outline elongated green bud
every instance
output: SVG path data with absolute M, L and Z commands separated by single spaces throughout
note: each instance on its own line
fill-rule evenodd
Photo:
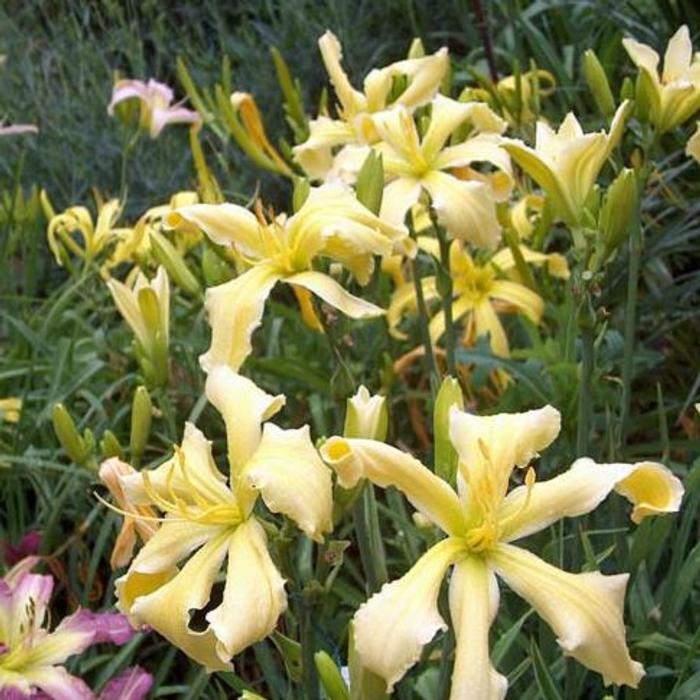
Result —
M 609 187 L 599 214 L 598 226 L 603 247 L 603 254 L 602 261 L 607 260 L 627 237 L 638 206 L 637 199 L 638 195 L 635 171 L 624 167 Z
M 100 443 L 100 452 L 101 450 L 103 460 L 115 457 L 121 460 L 124 458 L 124 451 L 116 435 L 111 430 L 105 430 Z
M 308 179 L 301 177 L 295 177 L 294 180 L 293 196 L 292 197 L 293 209 L 295 213 L 299 211 L 308 198 L 310 191 L 310 183 Z
M 615 103 L 606 73 L 597 56 L 593 50 L 590 49 L 584 52 L 583 61 L 583 74 L 590 91 L 599 110 L 605 116 L 611 116 L 615 110 Z
M 388 412 L 386 404 L 386 397 L 378 395 L 371 396 L 366 387 L 361 386 L 355 395 L 347 400 L 346 414 L 344 428 L 344 436 L 350 438 L 371 439 L 385 441 L 388 429 Z
M 170 277 L 183 291 L 192 296 L 199 296 L 201 292 L 199 283 L 187 266 L 183 258 L 180 254 L 164 235 L 155 231 L 150 231 L 150 241 L 155 255 L 158 260 L 166 269 Z
M 330 700 L 350 700 L 350 693 L 339 669 L 330 656 L 324 651 L 319 651 L 314 654 L 314 661 L 323 687 Z
M 458 380 L 448 375 L 443 381 L 437 393 L 434 410 L 434 420 L 435 468 L 436 474 L 452 485 L 456 485 L 456 476 L 458 457 L 449 437 L 449 416 L 451 407 L 464 408 L 463 394 Z
M 356 185 L 356 195 L 358 200 L 366 207 L 376 215 L 379 213 L 382 202 L 384 186 L 384 172 L 382 156 L 372 150 L 365 160 L 359 172 Z
M 130 444 L 131 456 L 134 461 L 140 461 L 146 447 L 150 433 L 153 410 L 152 402 L 148 391 L 144 386 L 140 386 L 135 390 L 132 406 L 131 423 Z
M 54 405 L 52 412 L 52 421 L 55 433 L 64 450 L 71 460 L 80 466 L 89 466 L 88 463 L 92 454 L 92 447 L 79 433 L 73 419 L 65 406 L 61 402 Z

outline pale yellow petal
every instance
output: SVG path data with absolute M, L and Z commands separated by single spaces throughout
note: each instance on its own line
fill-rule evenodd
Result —
M 435 163 L 435 168 L 441 170 L 467 166 L 475 162 L 488 162 L 510 176 L 512 170 L 510 158 L 507 152 L 501 145 L 503 141 L 500 136 L 492 134 L 480 134 L 462 143 L 444 148 L 437 157 Z
M 327 303 L 354 319 L 362 319 L 378 317 L 384 314 L 384 310 L 367 301 L 349 293 L 331 277 L 320 272 L 310 271 L 295 274 L 285 278 L 286 282 L 306 288 Z
M 250 269 L 235 279 L 207 290 L 205 304 L 212 329 L 212 339 L 210 348 L 200 359 L 200 364 L 205 371 L 209 371 L 219 364 L 229 365 L 236 372 L 252 351 L 252 334 L 260 324 L 264 310 L 265 302 L 275 284 L 280 278 L 279 272 L 270 265 L 261 264 Z
M 464 522 L 463 509 L 458 497 L 450 486 L 410 455 L 396 448 L 375 440 L 347 439 L 336 436 L 329 439 L 321 449 L 322 458 L 337 472 L 339 484 L 344 488 L 353 488 L 360 479 L 366 478 L 382 488 L 393 486 L 401 490 L 412 505 L 449 534 L 461 533 Z
M 689 31 L 687 25 L 682 25 L 669 41 L 667 47 L 664 58 L 662 81 L 666 83 L 685 78 L 690 67 L 693 54 Z
M 412 114 L 404 107 L 398 104 L 397 106 L 373 115 L 372 120 L 380 137 L 396 154 L 392 162 L 392 158 L 386 156 L 383 150 L 385 172 L 389 174 L 409 175 L 413 172 L 426 168 L 428 163 L 423 153 L 418 132 Z
M 504 541 L 512 541 L 533 534 L 566 517 L 576 517 L 594 510 L 614 488 L 633 504 L 632 519 L 638 523 L 646 516 L 678 511 L 683 496 L 683 485 L 664 465 L 650 462 L 631 464 L 616 463 L 610 464 L 598 464 L 588 458 L 581 458 L 576 461 L 568 471 L 549 480 L 535 483 L 532 487 L 521 486 L 510 492 L 504 501 L 499 516 Z
M 191 611 L 200 610 L 209 602 L 212 587 L 219 572 L 228 548 L 232 532 L 223 529 L 193 555 L 176 576 L 153 592 L 136 598 L 131 607 L 131 618 L 141 624 L 147 624 L 173 644 L 210 671 L 231 670 L 229 659 L 219 653 L 216 635 L 210 628 L 200 633 L 194 631 L 189 627 Z
M 437 156 L 453 132 L 463 123 L 467 120 L 471 112 L 471 104 L 457 101 L 443 95 L 437 94 L 431 104 L 431 115 L 429 125 L 422 140 L 422 147 L 426 158 L 431 161 Z
M 552 276 L 567 280 L 570 276 L 570 272 L 567 260 L 564 256 L 558 253 L 542 253 L 531 249 L 523 245 L 519 245 L 519 249 L 525 262 L 535 265 L 546 265 L 548 271 Z M 490 263 L 499 270 L 506 273 L 512 271 L 515 267 L 515 262 L 511 248 L 504 248 L 499 251 L 490 259 Z
M 630 58 L 637 67 L 645 69 L 658 83 L 658 66 L 660 58 L 657 52 L 650 47 L 633 39 L 625 38 L 622 43 Z
M 416 293 L 413 281 L 405 283 L 396 289 L 393 294 L 390 305 L 387 311 L 387 321 L 389 328 L 389 332 L 395 337 L 399 339 L 406 339 L 408 336 L 397 328 L 405 316 L 408 312 L 415 313 L 416 309 Z M 438 298 L 434 277 L 426 277 L 421 279 L 421 283 L 424 297 L 426 303 Z
M 561 421 L 560 413 L 550 405 L 542 408 L 521 413 L 505 413 L 488 416 L 479 416 L 453 409 L 450 414 L 450 439 L 459 456 L 459 469 L 466 483 L 477 489 L 483 489 L 488 483 L 491 500 L 504 497 L 507 491 L 510 475 L 514 466 L 524 467 L 542 450 L 552 443 L 559 433 Z M 476 506 L 468 501 L 467 506 L 471 511 Z
M 540 323 L 544 309 L 544 302 L 542 298 L 530 289 L 521 284 L 506 280 L 497 280 L 493 282 L 490 294 L 492 298 L 500 300 L 512 305 L 530 319 L 535 324 Z
M 333 147 L 353 143 L 356 138 L 354 130 L 345 122 L 340 120 L 334 120 L 324 116 L 319 116 L 318 118 L 309 122 L 309 136 L 307 140 L 293 148 L 294 157 L 296 161 L 310 178 L 324 180 L 333 167 Z
M 121 483 L 128 499 L 134 504 L 143 505 L 154 504 L 153 495 L 168 501 L 177 499 L 187 506 L 196 506 L 203 499 L 210 503 L 230 503 L 234 499 L 226 484 L 226 478 L 217 468 L 212 456 L 211 443 L 195 425 L 188 422 L 185 426 L 184 436 L 181 446 L 176 449 L 174 456 L 155 469 L 143 470 L 121 478 Z
M 284 430 L 273 424 L 265 424 L 260 445 L 246 465 L 241 477 L 247 488 L 260 493 L 264 502 L 272 512 L 281 513 L 292 519 L 312 539 L 322 542 L 324 534 L 332 530 L 332 488 L 331 473 L 321 459 L 310 438 L 309 425 L 295 430 Z
M 489 299 L 473 305 L 474 326 L 477 337 L 481 337 L 488 336 L 490 348 L 494 355 L 501 357 L 509 357 L 510 353 L 509 343 L 503 326 Z
M 501 228 L 496 215 L 495 202 L 490 187 L 481 182 L 460 180 L 453 176 L 439 171 L 434 171 L 427 174 L 422 180 L 422 184 L 429 193 L 439 221 L 447 230 L 451 237 L 470 242 L 477 246 L 489 248 L 495 247 L 501 236 Z
M 384 188 L 380 213 L 380 218 L 394 225 L 403 225 L 407 213 L 419 200 L 422 189 L 421 184 L 415 178 L 409 177 L 399 177 L 390 183 Z
M 450 700 L 503 700 L 508 686 L 506 678 L 497 672 L 490 662 L 489 630 L 498 609 L 499 599 L 498 584 L 492 571 L 481 557 L 467 557 L 455 565 L 450 582 L 449 593 L 450 612 L 456 640 L 455 659 L 451 688 Z
M 277 413 L 285 403 L 284 395 L 272 396 L 258 387 L 249 379 L 238 374 L 225 364 L 214 368 L 208 375 L 205 387 L 205 391 L 208 401 L 214 405 L 223 417 L 226 427 L 229 467 L 234 480 L 258 447 L 262 432 L 262 423 Z
M 109 279 L 107 284 L 113 299 L 120 313 L 129 326 L 144 350 L 148 350 L 150 346 L 151 336 L 145 322 L 134 293 L 129 287 L 115 279 Z
M 688 141 L 686 146 L 685 153 L 688 156 L 694 158 L 697 163 L 700 163 L 700 122 L 697 122 L 696 129 L 695 131 Z
M 355 647 L 363 665 L 386 680 L 388 692 L 419 659 L 424 645 L 431 641 L 437 632 L 447 628 L 437 608 L 437 601 L 442 581 L 449 566 L 466 554 L 460 539 L 448 538 L 435 545 L 422 556 L 402 578 L 384 585 L 381 590 L 360 607 L 353 619 Z
M 218 653 L 221 658 L 231 658 L 247 647 L 265 638 L 273 632 L 280 616 L 287 609 L 287 600 L 284 588 L 285 582 L 270 557 L 267 546 L 267 538 L 262 527 L 253 517 L 238 527 L 229 539 L 227 573 L 222 603 L 205 617 L 218 641 Z
M 176 227 L 181 226 L 183 221 L 200 229 L 215 243 L 225 246 L 233 246 L 246 256 L 258 259 L 265 257 L 265 251 L 259 223 L 254 214 L 242 206 L 226 203 L 220 204 L 196 204 L 180 208 L 170 214 L 165 218 L 169 226 Z
M 331 31 L 326 31 L 318 43 L 329 78 L 335 90 L 337 97 L 341 104 L 344 118 L 348 118 L 364 108 L 365 102 L 364 95 L 353 88 L 341 65 L 342 55 L 342 47 L 336 36 Z
M 644 673 L 642 666 L 630 658 L 625 639 L 625 627 L 623 619 L 624 597 L 628 574 L 605 576 L 597 572 L 574 574 L 565 572 L 545 562 L 530 552 L 508 544 L 499 544 L 489 555 L 488 559 L 498 573 L 515 592 L 529 602 L 543 619 L 552 627 L 564 652 L 592 670 L 602 674 L 605 684 L 625 684 L 636 688 Z

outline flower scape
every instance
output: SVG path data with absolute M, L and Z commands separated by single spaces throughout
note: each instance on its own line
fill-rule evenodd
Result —
M 120 140 L 118 178 L 92 189 L 92 201 L 67 197 L 65 187 L 23 190 L 20 160 L 13 185 L 0 185 L 3 263 L 9 280 L 1 286 L 0 340 L 8 348 L 0 368 L 0 461 L 3 565 L 0 586 L 0 700 L 158 697 L 337 700 L 460 700 L 697 697 L 700 680 L 699 614 L 700 430 L 696 344 L 700 242 L 700 60 L 692 48 L 693 22 L 672 28 L 663 61 L 633 21 L 610 33 L 599 53 L 575 40 L 576 65 L 535 3 L 510 18 L 529 50 L 525 63 L 492 17 L 502 11 L 474 2 L 473 48 L 433 31 L 370 55 L 395 58 L 361 63 L 352 37 L 319 30 L 304 51 L 327 83 L 318 96 L 294 74 L 303 69 L 273 46 L 271 63 L 282 95 L 274 105 L 226 56 L 213 86 L 189 49 L 172 66 L 170 86 L 140 70 L 116 73 L 100 107 L 100 139 Z M 42 120 L 0 128 L 14 149 L 40 149 L 54 127 Z M 140 177 L 177 152 L 185 156 L 166 185 Z M 561 33 L 593 21 L 590 9 L 562 7 Z

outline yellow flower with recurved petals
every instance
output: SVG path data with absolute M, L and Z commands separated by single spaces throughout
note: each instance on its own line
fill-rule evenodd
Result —
M 645 98 L 649 100 L 649 119 L 663 133 L 684 122 L 700 109 L 700 54 L 694 55 L 688 27 L 683 24 L 668 42 L 664 58 L 663 71 L 659 76 L 659 54 L 650 47 L 631 38 L 623 39 L 623 45 L 632 60 L 638 68 L 643 81 L 640 87 Z
M 280 410 L 285 400 L 283 396 L 272 396 L 223 365 L 208 375 L 205 394 L 222 415 L 226 428 L 230 474 L 228 478 L 219 471 L 212 457 L 211 444 L 193 424 L 186 424 L 184 439 L 172 458 L 154 470 L 146 470 L 122 478 L 121 484 L 131 505 L 153 507 L 165 514 L 159 528 L 144 545 L 116 586 L 120 607 L 135 624 L 147 624 L 209 670 L 231 670 L 231 657 L 270 634 L 286 607 L 285 582 L 269 554 L 265 529 L 253 511 L 259 495 L 271 511 L 289 516 L 309 538 L 319 541 L 332 527 L 332 486 L 330 472 L 321 460 L 309 437 L 309 427 L 285 430 L 264 422 Z M 211 592 L 225 559 L 228 559 L 221 602 L 203 615 L 206 626 L 195 631 L 190 625 L 192 611 L 200 611 L 213 601 Z M 131 509 L 127 514 L 134 519 L 140 516 Z
M 458 455 L 457 492 L 414 458 L 394 447 L 376 441 L 333 437 L 323 445 L 322 456 L 337 472 L 340 485 L 350 489 L 363 477 L 383 488 L 394 486 L 403 492 L 414 507 L 448 535 L 421 557 L 405 576 L 386 585 L 359 609 L 353 620 L 356 650 L 366 668 L 384 678 L 390 690 L 419 658 L 424 645 L 446 626 L 436 606 L 442 582 L 450 567 L 449 606 L 456 642 L 451 698 L 504 698 L 508 681 L 490 664 L 489 630 L 498 609 L 499 590 L 496 575 L 527 601 L 553 629 L 564 652 L 603 676 L 604 682 L 636 686 L 644 673 L 642 666 L 631 659 L 625 641 L 623 606 L 627 574 L 608 576 L 597 572 L 567 573 L 513 543 L 566 517 L 580 516 L 596 508 L 613 489 L 633 502 L 632 520 L 636 522 L 649 515 L 677 511 L 684 491 L 680 481 L 664 466 L 655 462 L 598 464 L 587 458 L 578 459 L 566 473 L 537 484 L 533 467 L 527 469 L 523 485 L 507 492 L 514 467 L 527 468 L 530 461 L 556 438 L 560 429 L 560 414 L 550 406 L 524 413 L 480 417 L 452 408 L 450 415 L 450 439 Z
M 477 338 L 489 335 L 491 348 L 495 355 L 506 357 L 510 355 L 507 336 L 498 316 L 499 312 L 513 311 L 523 314 L 534 323 L 539 323 L 545 304 L 540 296 L 520 283 L 502 278 L 503 274 L 515 268 L 515 263 L 509 249 L 502 250 L 483 265 L 477 264 L 461 244 L 455 240 L 450 248 L 450 268 L 453 281 L 454 300 L 452 306 L 454 322 L 464 320 L 464 345 L 473 345 Z M 397 327 L 407 311 L 417 308 L 414 282 L 407 282 L 396 289 L 387 313 L 387 319 L 390 331 L 395 337 L 402 338 L 406 337 Z M 566 262 L 560 255 L 538 253 L 521 246 L 520 251 L 525 261 L 537 264 L 547 263 L 551 273 L 566 277 L 568 273 Z M 438 311 L 428 325 L 432 343 L 439 341 L 445 331 L 445 320 L 443 311 Z M 436 277 L 430 276 L 422 279 L 423 294 L 427 303 L 439 298 Z M 421 237 L 418 245 L 424 249 L 433 249 L 435 242 Z
M 384 190 L 380 216 L 393 224 L 401 224 L 410 208 L 416 205 L 424 192 L 429 195 L 439 221 L 451 237 L 471 242 L 479 246 L 494 247 L 499 240 L 501 229 L 496 216 L 496 202 L 508 199 L 512 185 L 510 159 L 500 147 L 502 132 L 507 125 L 483 103 L 463 103 L 439 95 L 432 101 L 429 125 L 421 137 L 413 116 L 401 106 L 374 116 L 373 121 L 381 139 L 373 148 L 382 155 L 384 170 L 388 183 Z M 446 145 L 453 133 L 467 122 L 479 133 L 456 145 Z M 474 162 L 487 163 L 497 169 L 490 177 L 467 168 Z M 359 169 L 365 157 L 358 152 L 346 164 L 347 170 Z
M 542 120 L 537 123 L 536 144 L 534 149 L 517 140 L 504 141 L 503 146 L 519 166 L 546 191 L 560 217 L 571 226 L 578 226 L 582 218 L 584 206 L 600 172 L 610 154 L 621 138 L 625 123 L 632 106 L 628 100 L 620 105 L 613 118 L 608 135 L 604 131 L 584 133 L 573 112 L 569 112 L 556 132 Z
M 0 399 L 0 420 L 12 423 L 16 423 L 20 421 L 22 406 L 22 399 L 18 397 L 9 397 L 4 399 Z
M 334 149 L 350 144 L 363 144 L 375 142 L 378 138 L 370 116 L 387 108 L 390 95 L 396 84 L 395 79 L 403 76 L 406 80 L 405 87 L 393 101 L 392 105 L 402 105 L 411 110 L 428 102 L 435 96 L 449 67 L 449 57 L 445 47 L 431 56 L 403 60 L 380 69 L 373 69 L 364 80 L 364 92 L 357 91 L 351 84 L 341 65 L 342 49 L 336 36 L 328 30 L 319 41 L 322 57 L 339 102 L 337 120 L 322 115 L 309 123 L 310 133 L 308 140 L 294 148 L 295 159 L 311 178 L 325 180 L 333 167 Z
M 206 305 L 212 330 L 212 343 L 208 352 L 199 359 L 205 371 L 224 363 L 237 371 L 251 351 L 251 335 L 261 321 L 266 300 L 278 280 L 307 290 L 354 319 L 380 316 L 385 312 L 373 304 L 350 294 L 330 276 L 312 269 L 314 259 L 323 256 L 341 263 L 350 270 L 361 285 L 368 283 L 374 264 L 373 255 L 388 255 L 406 239 L 406 229 L 382 221 L 357 201 L 350 191 L 339 185 L 325 185 L 311 190 L 305 203 L 296 214 L 289 218 L 282 216 L 266 221 L 260 208 L 256 215 L 243 207 L 231 204 L 210 205 L 202 204 L 180 209 L 168 218 L 171 225 L 178 226 L 184 222 L 199 227 L 216 243 L 234 248 L 252 267 L 231 281 L 207 290 Z

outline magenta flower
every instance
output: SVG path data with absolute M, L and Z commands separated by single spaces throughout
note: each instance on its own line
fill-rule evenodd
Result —
M 116 105 L 126 100 L 133 99 L 141 100 L 141 118 L 143 126 L 149 131 L 150 136 L 154 139 L 158 137 L 165 126 L 172 123 L 197 123 L 201 121 L 200 115 L 195 111 L 182 107 L 180 102 L 172 106 L 174 95 L 170 87 L 151 78 L 146 82 L 135 80 L 128 79 L 117 81 L 113 88 L 112 96 L 108 109 L 109 116 L 113 116 Z
M 154 680 L 152 675 L 139 666 L 126 668 L 121 674 L 110 680 L 99 695 L 97 700 L 143 700 L 147 695 L 153 685 Z
M 38 554 L 42 540 L 42 535 L 36 531 L 30 531 L 22 537 L 18 543 L 14 545 L 9 542 L 2 543 L 4 560 L 7 566 L 12 567 L 24 558 Z
M 124 644 L 136 634 L 123 615 L 116 613 L 96 613 L 86 610 L 79 610 L 66 618 L 51 632 L 44 626 L 49 601 L 55 581 L 51 576 L 28 573 L 22 562 L 0 581 L 0 700 L 34 699 L 47 697 L 53 700 L 94 700 L 94 694 L 82 680 L 69 674 L 62 665 L 69 657 L 82 652 L 94 644 L 106 642 Z

